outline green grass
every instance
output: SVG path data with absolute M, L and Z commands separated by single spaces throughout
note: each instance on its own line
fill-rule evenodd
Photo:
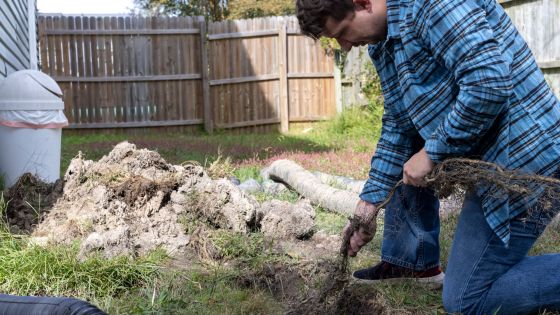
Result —
M 272 251 L 273 241 L 264 237 L 261 233 L 251 233 L 247 235 L 227 230 L 217 230 L 210 234 L 209 238 L 212 244 L 217 251 L 217 255 L 226 260 L 234 260 L 238 268 L 244 268 L 257 269 L 266 264 L 270 264 L 282 259 L 282 256 L 279 256 Z
M 169 259 L 164 251 L 157 250 L 141 258 L 118 257 L 113 259 L 105 259 L 99 256 L 93 256 L 82 261 L 78 259 L 78 243 L 71 246 L 51 246 L 43 247 L 31 245 L 27 236 L 15 236 L 8 233 L 5 223 L 0 223 L 0 289 L 3 293 L 19 295 L 70 296 L 90 301 L 110 314 L 267 314 L 281 313 L 282 306 L 271 297 L 267 292 L 241 286 L 237 282 L 239 270 L 217 266 L 202 266 L 185 270 L 167 268 Z M 253 268 L 278 259 L 267 248 L 267 244 L 261 234 L 243 235 L 227 231 L 218 231 L 211 237 L 224 259 L 233 259 L 247 268 Z M 6 206 L 2 196 L 0 200 L 0 213 L 4 213 Z
M 66 168 L 72 158 L 81 150 L 88 159 L 97 160 L 110 151 L 115 144 L 126 140 L 136 144 L 140 147 L 158 151 L 169 163 L 179 164 L 185 161 L 196 161 L 202 164 L 212 162 L 220 155 L 229 157 L 234 161 L 249 159 L 261 160 L 282 152 L 289 151 L 318 152 L 330 150 L 337 147 L 336 139 L 326 138 L 319 136 L 304 137 L 297 135 L 286 136 L 274 133 L 264 134 L 229 135 L 217 134 L 210 135 L 202 133 L 195 135 L 189 135 L 174 133 L 153 132 L 141 135 L 128 136 L 124 135 L 74 135 L 70 133 L 64 133 L 62 139 L 62 169 Z
M 560 253 L 560 225 L 558 224 L 555 225 L 551 224 L 544 232 L 534 245 L 529 254 L 530 255 L 536 255 L 552 253 Z
M 265 291 L 252 288 L 244 288 L 237 283 L 237 275 L 229 270 L 217 268 L 209 268 L 208 272 L 193 271 L 187 272 L 170 272 L 159 278 L 148 285 L 130 292 L 117 299 L 109 299 L 104 302 L 107 306 L 103 308 L 110 314 L 235 314 L 282 314 L 283 306 L 276 301 Z
M 235 172 L 234 170 L 234 175 L 241 181 L 239 182 L 243 182 L 249 179 L 254 179 L 260 182 L 264 181 L 260 174 L 261 168 L 261 167 L 253 165 L 248 166 L 236 168 Z
M 290 190 L 288 190 L 275 196 L 261 192 L 254 193 L 252 194 L 259 203 L 264 203 L 262 202 L 273 200 L 273 199 L 290 202 L 291 203 L 295 203 L 302 198 L 301 197 L 298 193 Z
M 218 132 L 211 135 L 202 132 L 195 134 L 168 133 L 147 129 L 145 133 L 133 135 L 119 134 L 103 134 L 77 135 L 69 131 L 63 130 L 62 145 L 61 171 L 64 172 L 73 158 L 82 150 L 87 159 L 97 160 L 111 151 L 116 144 L 125 140 L 134 143 L 140 148 L 146 148 L 159 152 L 169 163 L 180 164 L 186 161 L 196 161 L 203 165 L 214 162 L 218 157 L 229 157 L 235 165 L 243 162 L 244 166 L 235 173 L 241 179 L 252 177 L 258 177 L 258 169 L 262 164 L 258 163 L 279 155 L 294 153 L 319 153 L 346 150 L 352 150 L 358 152 L 370 152 L 374 146 L 380 123 L 379 117 L 374 115 L 371 108 L 349 108 L 332 121 L 313 124 L 310 132 L 304 133 L 300 126 L 294 126 L 289 134 L 284 135 L 276 133 L 260 134 L 247 134 L 235 135 Z
M 156 277 L 159 272 L 159 266 L 163 261 L 162 254 L 157 252 L 142 258 L 134 260 L 124 257 L 107 260 L 99 257 L 92 257 L 82 262 L 78 260 L 77 255 L 78 250 L 77 246 L 65 247 L 61 246 L 51 247 L 43 247 L 28 245 L 5 234 L 0 242 L 0 290 L 6 293 L 22 295 L 78 296 L 90 300 L 106 296 L 117 296 Z
M 330 212 L 320 207 L 315 207 L 316 212 L 315 223 L 316 229 L 324 231 L 329 234 L 339 234 L 342 230 L 346 224 L 347 218 L 342 215 L 335 213 Z

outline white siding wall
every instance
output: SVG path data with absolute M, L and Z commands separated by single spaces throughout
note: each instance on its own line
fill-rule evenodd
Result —
M 15 71 L 25 69 L 36 68 L 37 62 L 35 16 L 34 18 L 36 0 L 0 0 L 0 79 Z

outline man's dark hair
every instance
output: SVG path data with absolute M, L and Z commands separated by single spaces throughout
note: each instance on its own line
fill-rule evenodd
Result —
M 338 21 L 343 20 L 349 12 L 354 12 L 354 5 L 352 0 L 296 0 L 296 13 L 299 23 L 301 31 L 304 35 L 317 39 L 321 37 L 325 24 L 326 20 L 329 16 Z

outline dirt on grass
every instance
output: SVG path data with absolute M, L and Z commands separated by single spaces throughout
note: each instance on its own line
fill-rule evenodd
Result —
M 345 281 L 343 286 L 338 287 L 325 295 L 325 289 L 331 288 L 335 279 L 330 278 L 336 271 L 332 260 L 327 259 L 313 260 L 295 265 L 281 264 L 267 265 L 261 269 L 250 273 L 246 273 L 239 277 L 238 281 L 241 286 L 256 288 L 270 292 L 276 300 L 281 301 L 285 307 L 285 314 L 313 314 L 320 315 L 355 314 L 389 314 L 387 307 L 379 296 L 379 292 L 366 285 Z
M 5 219 L 8 224 L 11 233 L 18 234 L 30 234 L 62 194 L 63 182 L 60 180 L 54 183 L 45 183 L 38 179 L 30 173 L 24 173 L 18 180 L 3 196 L 7 206 L 6 208 Z

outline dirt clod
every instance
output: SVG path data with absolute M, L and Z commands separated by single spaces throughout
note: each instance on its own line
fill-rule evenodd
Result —
M 315 214 L 315 210 L 311 205 L 308 200 L 301 200 L 295 204 L 283 201 L 273 200 L 262 204 L 260 211 L 262 217 L 261 226 L 261 230 L 264 235 L 279 239 L 284 238 L 291 238 L 302 239 L 310 237 L 313 232 Z

